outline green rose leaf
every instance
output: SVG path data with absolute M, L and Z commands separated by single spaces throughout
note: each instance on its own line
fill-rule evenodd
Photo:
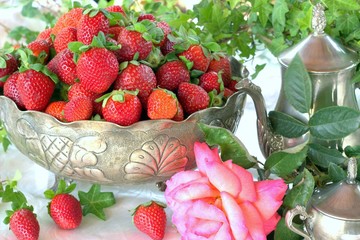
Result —
M 347 173 L 339 166 L 333 163 L 330 163 L 328 169 L 328 174 L 330 178 L 333 182 L 338 182 L 343 180 L 346 179 L 347 175 Z
M 343 164 L 346 159 L 338 150 L 325 147 L 319 144 L 311 143 L 312 144 L 308 144 L 309 148 L 308 156 L 311 161 L 316 165 L 324 168 L 328 168 L 331 163 L 338 164 Z
M 294 59 L 292 60 L 287 69 L 284 76 L 284 87 L 285 95 L 291 105 L 297 110 L 302 113 L 308 113 L 311 107 L 312 101 L 312 85 L 310 77 L 301 59 L 298 55 L 295 55 Z
M 298 175 L 294 181 L 294 184 L 292 189 L 287 193 L 283 203 L 283 206 L 289 209 L 296 207 L 296 205 L 306 206 L 313 193 L 315 185 L 315 182 L 313 176 L 306 168 L 302 173 Z
M 283 239 L 290 240 L 299 240 L 304 239 L 299 235 L 297 234 L 292 231 L 286 226 L 285 219 L 283 218 L 281 218 L 276 227 L 275 232 L 274 239 L 277 240 L 285 240 Z M 296 228 L 301 229 L 302 227 L 302 225 L 294 223 L 293 224 Z
M 290 115 L 280 112 L 275 111 L 271 111 L 270 113 L 269 111 L 269 118 L 271 122 L 271 126 L 272 126 L 275 132 L 285 137 L 292 138 L 296 138 L 301 136 L 306 133 L 309 129 L 309 127 L 304 123 L 296 119 Z
M 302 148 L 299 152 L 294 153 L 290 153 L 282 151 L 271 154 L 268 158 L 265 163 L 265 168 L 266 170 L 270 170 L 270 172 L 282 178 L 284 178 L 295 171 L 297 169 L 303 164 L 306 158 L 307 152 L 307 147 Z
M 310 132 L 314 137 L 325 140 L 334 140 L 342 138 L 357 130 L 360 124 L 360 112 L 354 109 L 342 106 L 330 106 L 316 111 L 309 121 Z
M 220 146 L 221 152 L 221 157 L 223 161 L 227 160 L 232 159 L 234 163 L 239 165 L 245 168 L 249 168 L 254 166 L 256 162 L 248 152 L 242 142 L 233 134 L 229 130 L 222 128 L 211 126 L 201 123 L 198 124 L 198 125 L 205 136 L 205 140 L 208 145 L 212 146 L 216 145 Z

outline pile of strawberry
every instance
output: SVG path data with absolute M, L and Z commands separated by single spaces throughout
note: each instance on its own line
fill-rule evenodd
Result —
M 236 81 L 231 78 L 231 69 L 228 57 L 220 53 L 218 45 L 214 43 L 209 44 L 201 43 L 194 33 L 181 28 L 176 31 L 163 21 L 158 21 L 153 15 L 134 12 L 125 12 L 122 7 L 113 5 L 104 9 L 85 7 L 74 8 L 62 15 L 53 27 L 45 30 L 39 34 L 36 40 L 27 45 L 13 51 L 3 51 L 0 61 L 0 90 L 3 86 L 3 94 L 13 100 L 20 109 L 42 111 L 47 113 L 64 122 L 93 119 L 97 116 L 125 127 L 141 120 L 152 119 L 171 119 L 179 122 L 194 112 L 210 107 L 223 105 L 228 97 L 234 93 Z

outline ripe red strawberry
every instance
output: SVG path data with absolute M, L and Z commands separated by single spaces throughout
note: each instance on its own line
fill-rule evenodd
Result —
M 84 86 L 79 83 L 75 83 L 69 88 L 68 93 L 68 100 L 70 100 L 77 97 L 86 97 L 95 100 L 98 96 L 99 98 L 99 94 L 92 92 L 83 87 Z
M 193 66 L 192 69 L 201 71 L 206 72 L 207 69 L 209 65 L 211 59 L 209 54 L 206 49 L 205 51 L 200 45 L 193 44 L 195 45 L 191 45 L 188 49 L 183 52 L 179 54 L 179 56 L 183 56 L 190 61 L 193 62 Z
M 144 20 L 155 21 L 156 21 L 156 19 L 154 15 L 149 13 L 144 13 L 140 14 L 140 15 L 137 20 L 139 22 Z
M 233 93 L 234 95 L 234 91 L 226 87 L 224 89 L 224 97 L 225 99 L 229 98 Z
M 38 72 L 32 69 L 29 69 L 21 73 L 20 72 L 17 82 L 17 86 L 19 93 L 21 99 L 25 106 L 26 110 L 34 110 L 43 111 L 47 106 L 54 91 L 55 87 L 55 83 L 47 76 L 44 73 Z
M 238 91 L 235 86 L 237 86 L 235 85 L 239 82 L 237 81 L 232 79 L 228 85 L 227 88 L 228 88 L 233 91 L 235 92 Z
M 221 72 L 219 76 L 219 74 L 213 71 L 209 72 L 207 72 L 200 76 L 199 80 L 199 84 L 206 92 L 210 92 L 214 90 L 216 90 L 218 94 L 223 91 L 224 87 L 221 76 Z
M 10 228 L 12 232 L 13 232 L 17 239 L 22 240 L 36 240 L 40 237 L 39 236 L 40 227 L 35 215 L 34 214 L 31 210 L 22 208 L 24 209 L 21 209 L 17 210 L 11 215 L 10 220 Z
M 18 78 L 20 73 L 18 72 L 14 72 L 16 73 L 11 74 L 9 78 L 7 80 L 4 85 L 4 95 L 8 97 L 14 101 L 20 109 L 25 109 L 25 106 L 22 101 L 20 97 L 17 85 Z
M 56 53 L 60 53 L 63 50 L 68 48 L 68 43 L 72 42 L 77 40 L 77 32 L 76 28 L 72 27 L 65 27 L 67 28 L 63 28 L 56 36 L 54 42 L 54 47 L 56 51 Z
M 174 51 L 174 47 L 175 43 L 171 41 L 167 38 L 165 38 L 165 40 L 164 44 L 160 47 L 161 51 L 164 56 L 168 54 L 169 53 Z
M 48 58 L 50 51 L 50 44 L 45 40 L 36 40 L 30 43 L 29 43 L 27 47 L 31 50 L 34 56 L 39 57 L 40 53 L 44 52 L 46 54 L 44 58 L 44 60 L 45 62 Z
M 76 72 L 81 84 L 87 89 L 92 92 L 98 93 L 102 93 L 108 90 L 109 88 L 115 80 L 118 74 L 118 70 L 119 66 L 116 56 L 110 51 L 104 48 L 91 48 L 91 49 L 81 54 L 77 63 Z
M 119 36 L 118 40 L 117 38 L 118 43 L 122 46 L 119 52 L 121 59 L 121 61 L 129 61 L 133 60 L 135 54 L 138 53 L 138 60 L 143 60 L 147 58 L 151 51 L 153 46 L 152 42 L 148 41 L 145 40 L 140 32 L 124 29 Z
M 230 84 L 231 78 L 231 66 L 230 61 L 227 57 L 223 56 L 222 56 L 217 59 L 215 58 L 211 60 L 209 66 L 207 70 L 208 72 L 213 71 L 218 72 L 222 71 L 222 78 L 224 85 L 224 86 L 228 86 Z
M 49 103 L 49 104 L 46 108 L 44 112 L 54 117 L 60 121 L 64 122 L 65 121 L 64 112 L 64 108 L 66 104 L 66 102 L 64 101 L 56 101 Z
M 14 56 L 10 54 L 6 54 L 1 58 L 5 58 L 4 59 L 6 63 L 6 65 L 4 68 L 0 68 L 0 87 L 3 87 L 4 85 L 6 76 L 10 75 L 11 74 L 17 70 L 18 66 L 17 62 Z M 4 78 L 4 81 L 2 81 L 2 78 Z
M 37 40 L 43 40 L 47 41 L 51 46 L 52 42 L 51 35 L 52 29 L 53 28 L 48 28 L 46 29 L 39 33 L 39 34 L 36 39 Z
M 210 99 L 207 93 L 204 89 L 199 86 L 195 84 L 184 82 L 179 85 L 178 92 L 177 96 L 179 101 L 184 109 L 185 113 L 190 114 L 208 107 L 210 102 Z
M 162 29 L 164 33 L 164 37 L 163 38 L 157 46 L 161 46 L 160 47 L 164 45 L 167 39 L 167 35 L 171 33 L 172 31 L 172 30 L 168 23 L 164 21 L 161 21 L 156 23 L 157 27 L 158 27 Z
M 111 122 L 118 124 L 122 126 L 128 126 L 140 120 L 142 111 L 142 106 L 140 100 L 137 96 L 137 92 L 125 91 L 121 91 L 123 90 L 118 91 L 114 90 L 105 98 L 102 110 L 102 113 L 105 120 Z
M 109 35 L 112 39 L 116 40 L 116 44 L 117 44 L 117 40 L 122 31 L 125 27 L 119 26 L 111 26 L 109 29 Z
M 184 111 L 182 106 L 178 100 L 177 105 L 177 112 L 173 118 L 172 119 L 172 120 L 177 121 L 183 121 L 184 119 Z
M 177 99 L 175 94 L 169 90 L 158 88 L 159 89 L 154 89 L 149 96 L 147 104 L 147 114 L 149 118 L 154 120 L 157 119 L 172 119 L 176 114 L 178 110 L 177 105 Z
M 132 64 L 130 63 L 118 76 L 114 84 L 114 89 L 116 90 L 120 89 L 125 90 L 129 90 L 134 91 L 138 89 L 139 91 L 138 96 L 142 103 L 144 107 L 146 106 L 148 97 L 150 94 L 153 88 L 155 88 L 157 83 L 155 74 L 152 69 L 148 66 L 143 64 Z
M 154 201 L 150 201 L 150 202 L 140 205 L 134 210 L 133 217 L 133 221 L 135 226 L 142 232 L 146 234 L 152 238 L 150 239 L 157 240 L 161 240 L 164 238 L 167 218 L 166 220 L 165 206 L 162 204 Z
M 71 85 L 75 83 L 77 78 L 76 69 L 76 65 L 74 61 L 73 60 L 73 54 L 69 49 L 65 49 L 59 53 L 49 62 L 47 66 L 48 66 L 49 70 L 56 74 L 58 76 L 59 80 L 66 84 Z
M 76 97 L 67 102 L 64 108 L 64 117 L 67 122 L 70 122 L 84 120 L 88 120 L 91 118 L 93 111 L 93 103 L 92 99 L 85 97 Z
M 68 27 L 72 27 L 77 28 L 77 24 L 78 24 L 80 20 L 83 15 L 83 9 L 81 8 L 74 8 L 69 11 L 65 13 L 61 16 L 60 17 L 52 29 L 51 34 L 54 34 L 55 36 L 64 28 Z
M 65 193 L 61 193 L 63 194 L 58 194 L 54 196 L 50 203 L 49 207 L 49 211 L 50 215 L 56 224 L 62 229 L 68 230 L 77 228 L 81 224 L 82 220 L 82 210 L 80 202 L 73 195 Z
M 91 13 L 85 14 L 82 16 L 77 26 L 77 40 L 85 44 L 85 45 L 89 45 L 92 41 L 94 36 L 98 36 L 99 32 L 103 32 L 105 35 L 108 34 L 109 30 L 109 21 L 105 15 L 100 11 L 94 16 L 92 16 Z
M 174 61 L 170 61 L 165 63 L 161 66 L 159 68 L 156 73 L 157 82 L 159 86 L 159 87 L 167 89 L 173 91 L 177 90 L 178 87 L 181 82 L 190 82 L 190 74 L 186 66 L 182 61 L 178 60 Z
M 111 5 L 113 6 L 106 7 L 105 10 L 107 10 L 109 12 L 116 12 L 120 13 L 124 16 L 126 16 L 126 14 L 124 10 L 121 6 L 117 5 Z

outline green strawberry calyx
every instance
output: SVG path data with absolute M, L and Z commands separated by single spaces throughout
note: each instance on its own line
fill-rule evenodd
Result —
M 76 184 L 74 183 L 72 183 L 68 185 L 67 184 L 65 181 L 66 180 L 61 179 L 58 184 L 56 191 L 52 190 L 54 189 L 49 189 L 44 192 L 44 196 L 48 199 L 52 199 L 58 194 L 69 194 L 74 191 L 75 187 L 76 189 Z
M 131 31 L 136 31 L 140 33 L 145 40 L 149 42 L 153 42 L 155 44 L 159 44 L 164 37 L 164 31 L 159 27 L 152 21 L 146 19 L 144 20 L 139 22 L 135 22 L 131 25 L 130 25 L 126 28 Z
M 33 206 L 29 205 L 25 196 L 21 191 L 16 190 L 17 184 L 17 179 L 13 179 L 15 180 L 8 180 L 1 182 L 0 183 L 0 199 L 1 197 L 3 203 L 11 203 L 11 210 L 6 210 L 6 216 L 4 220 L 4 224 L 9 224 L 11 216 L 17 211 L 21 209 L 26 209 L 32 212 L 34 212 L 34 210 Z
M 133 209 L 131 210 L 129 210 L 132 216 L 134 216 L 136 212 L 139 208 L 139 207 L 143 206 L 141 207 L 148 207 L 152 205 L 153 203 L 163 208 L 166 208 L 167 207 L 166 204 L 163 203 L 158 201 L 150 200 L 150 201 L 143 203 L 139 205 Z
M 138 95 L 139 91 L 138 89 L 134 91 L 126 90 L 113 90 L 112 92 L 105 94 L 102 96 L 96 99 L 95 102 L 102 102 L 102 107 L 104 107 L 106 106 L 107 102 L 111 97 L 113 101 L 122 102 L 126 101 L 125 100 L 125 94 L 130 94 L 135 96 Z
M 9 55 L 7 54 L 12 54 L 14 52 L 14 48 L 12 47 L 9 48 L 0 50 L 0 69 L 3 69 L 7 67 L 6 61 L 10 59 Z

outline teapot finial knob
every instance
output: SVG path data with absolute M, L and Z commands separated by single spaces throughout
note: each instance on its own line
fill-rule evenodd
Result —
M 356 183 L 357 171 L 357 162 L 356 158 L 353 158 L 353 157 L 349 159 L 347 171 L 347 178 L 346 182 L 349 184 L 354 184 Z
M 314 6 L 313 11 L 312 22 L 312 26 L 315 35 L 322 34 L 324 33 L 324 31 L 326 24 L 326 19 L 325 15 L 324 6 L 321 4 L 319 3 Z

